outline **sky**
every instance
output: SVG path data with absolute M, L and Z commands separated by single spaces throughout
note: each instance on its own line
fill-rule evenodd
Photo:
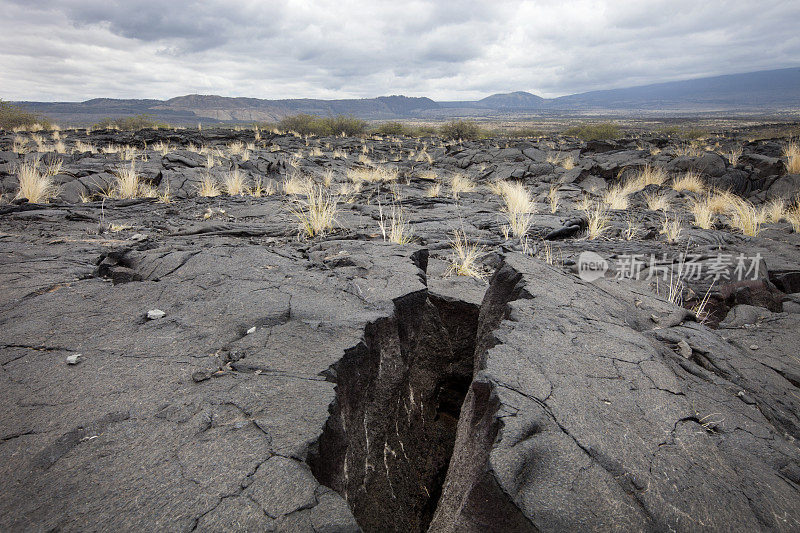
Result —
M 676 0 L 536 1 L 315 1 L 49 0 L 0 0 L 0 98 L 7 100 L 80 101 L 99 97 L 165 99 L 192 93 L 263 98 L 359 98 L 395 94 L 427 96 L 437 100 L 474 100 L 493 93 L 524 90 L 547 98 L 588 91 L 800 65 L 800 2 L 795 0 L 731 1 Z

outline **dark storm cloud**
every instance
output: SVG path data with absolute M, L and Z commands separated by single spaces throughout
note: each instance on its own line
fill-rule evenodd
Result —
M 799 3 L 772 0 L 764 2 L 629 1 L 441 2 L 416 0 L 409 2 L 315 1 L 294 0 L 283 2 L 64 0 L 0 0 L 0 97 L 14 99 L 82 100 L 97 96 L 166 98 L 194 92 L 271 98 L 292 97 L 344 98 L 392 94 L 423 95 L 441 99 L 469 99 L 500 91 L 526 90 L 546 96 L 703 76 L 798 65 L 800 42 L 795 26 L 800 17 Z

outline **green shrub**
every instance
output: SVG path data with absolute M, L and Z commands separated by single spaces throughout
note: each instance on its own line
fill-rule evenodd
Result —
M 565 131 L 565 135 L 574 136 L 584 140 L 602 140 L 617 139 L 621 137 L 622 133 L 618 125 L 611 123 L 599 123 L 597 124 L 585 124 L 571 128 Z
M 400 122 L 386 122 L 378 125 L 374 131 L 380 135 L 396 135 L 413 136 L 414 131 L 413 127 L 404 124 Z
M 311 135 L 324 136 L 339 135 L 343 133 L 348 136 L 354 136 L 363 133 L 366 128 L 366 122 L 353 116 L 340 115 L 332 117 L 320 117 L 308 114 L 299 114 L 285 117 L 278 124 L 278 128 L 283 131 L 292 131 L 304 135 Z
M 479 138 L 483 132 L 480 127 L 476 122 L 469 120 L 453 120 L 443 125 L 440 129 L 441 136 L 446 139 L 454 139 L 473 140 Z
M 152 115 L 146 114 L 135 115 L 113 119 L 111 118 L 105 118 L 101 120 L 93 125 L 93 129 L 118 129 L 130 131 L 145 129 L 151 129 L 168 128 L 170 125 L 157 121 Z
M 17 127 L 38 124 L 45 126 L 49 125 L 48 121 L 43 117 L 34 113 L 28 112 L 18 106 L 0 100 L 0 129 L 10 130 Z
M 343 133 L 348 136 L 354 136 L 362 134 L 365 131 L 367 123 L 363 120 L 357 118 L 351 115 L 339 115 L 332 117 L 326 117 L 319 120 L 323 125 L 323 129 L 328 131 L 330 135 L 339 135 Z

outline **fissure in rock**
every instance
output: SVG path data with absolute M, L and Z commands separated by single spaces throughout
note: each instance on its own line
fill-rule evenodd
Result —
M 325 430 L 309 455 L 309 464 L 318 481 L 344 495 L 362 529 L 366 531 L 426 531 L 435 512 L 452 454 L 461 407 L 473 376 L 475 341 L 478 326 L 479 306 L 463 302 L 446 300 L 422 291 L 396 300 L 394 315 L 368 324 L 363 342 L 348 351 L 332 370 L 335 375 L 336 395 Z

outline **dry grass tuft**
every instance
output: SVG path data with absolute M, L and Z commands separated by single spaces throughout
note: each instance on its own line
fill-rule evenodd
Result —
M 729 191 L 722 190 L 724 191 L 712 191 L 707 195 L 705 200 L 709 208 L 713 213 L 718 214 L 730 212 L 735 204 L 740 201 L 739 197 Z
M 666 171 L 660 167 L 649 165 L 647 165 L 637 172 L 633 178 L 626 181 L 625 188 L 631 193 L 641 190 L 650 185 L 656 185 L 661 186 L 667 181 L 668 177 Z
M 284 194 L 291 195 L 304 195 L 311 191 L 313 184 L 309 177 L 303 177 L 296 173 L 293 174 L 285 178 L 282 183 L 282 187 Z
M 240 141 L 236 141 L 227 145 L 227 150 L 229 155 L 233 156 L 234 155 L 241 155 L 245 150 L 245 144 Z
M 587 210 L 588 223 L 587 226 L 587 237 L 592 240 L 599 238 L 610 229 L 610 218 L 606 209 L 601 204 L 597 204 Z
M 426 196 L 430 198 L 435 198 L 440 196 L 441 192 L 441 184 L 437 183 L 436 183 L 429 186 L 426 192 Z
M 452 194 L 454 198 L 458 198 L 460 193 L 471 192 L 477 188 L 474 182 L 461 174 L 455 174 L 451 179 L 451 186 Z
M 786 202 L 782 199 L 778 198 L 764 205 L 759 212 L 759 220 L 763 223 L 778 223 L 786 217 Z
M 413 235 L 401 205 L 392 204 L 391 215 L 385 218 L 382 207 L 379 202 L 379 208 L 380 218 L 379 225 L 384 241 L 388 241 L 396 244 L 403 245 L 411 243 L 413 239 Z
M 786 165 L 787 171 L 791 174 L 800 174 L 800 145 L 798 145 L 796 141 L 790 140 L 788 144 L 783 149 L 783 154 L 786 159 Z
M 709 203 L 709 197 L 698 200 L 695 200 L 690 206 L 690 210 L 693 216 L 693 221 L 695 225 L 703 229 L 711 229 L 714 227 L 715 219 L 715 212 Z
M 122 168 L 115 172 L 115 182 L 112 188 L 111 196 L 124 199 L 130 199 L 137 198 L 140 194 L 140 179 L 135 167 L 135 162 L 131 161 L 130 165 Z
M 39 168 L 39 161 L 35 160 L 20 164 L 17 170 L 17 176 L 19 183 L 19 190 L 15 198 L 25 198 L 31 203 L 45 203 L 57 194 L 57 190 L 54 186 L 52 179 L 52 175 L 46 170 L 42 173 Z
M 338 198 L 328 193 L 324 188 L 312 185 L 306 190 L 305 199 L 294 199 L 294 206 L 291 210 L 292 214 L 298 219 L 300 236 L 314 237 L 318 235 L 323 235 L 333 229 L 338 206 Z
M 726 158 L 730 164 L 730 165 L 735 166 L 737 165 L 742 154 L 742 147 L 737 147 L 732 149 L 724 155 Z
M 673 180 L 672 187 L 674 191 L 686 191 L 698 193 L 704 192 L 705 186 L 699 173 L 689 171 L 682 176 Z
M 535 211 L 535 206 L 527 189 L 521 182 L 512 182 L 502 181 L 495 184 L 494 188 L 499 193 L 505 203 L 504 211 L 512 234 L 519 239 L 523 239 L 527 234 L 530 228 L 532 221 L 532 216 Z
M 794 205 L 790 208 L 786 210 L 785 217 L 787 221 L 791 224 L 795 233 L 800 233 L 800 201 Z
M 451 263 L 445 275 L 454 275 L 472 277 L 478 279 L 484 279 L 485 275 L 478 267 L 479 260 L 485 255 L 484 248 L 477 245 L 469 243 L 464 232 L 457 230 L 453 230 L 453 237 L 450 241 L 450 246 L 451 250 L 450 259 Z
M 87 143 L 79 140 L 75 142 L 74 150 L 81 153 L 89 152 L 93 154 L 97 153 L 96 147 L 90 143 Z
M 377 168 L 353 168 L 347 171 L 347 177 L 354 183 L 372 183 L 391 182 L 397 180 L 398 176 L 398 170 L 394 167 L 379 167 Z
M 548 199 L 550 206 L 550 210 L 553 215 L 558 211 L 560 197 L 559 195 L 558 186 L 554 184 L 549 190 L 548 195 Z
M 752 236 L 757 236 L 761 229 L 761 224 L 758 211 L 753 205 L 746 201 L 737 197 L 737 201 L 731 206 L 730 215 L 730 223 L 732 227 L 737 229 L 745 235 Z
M 667 211 L 670 207 L 670 202 L 666 195 L 656 193 L 654 194 L 646 194 L 645 199 L 648 209 L 652 211 Z
M 163 141 L 159 141 L 153 145 L 153 150 L 157 151 L 163 156 L 167 155 L 171 151 L 171 147 L 169 143 Z
M 220 187 L 214 178 L 210 173 L 206 172 L 203 177 L 198 188 L 198 195 L 204 197 L 215 197 L 220 195 L 221 193 Z
M 664 235 L 668 243 L 672 243 L 676 242 L 680 238 L 682 231 L 681 221 L 678 217 L 671 219 L 665 216 L 660 233 Z
M 610 188 L 603 196 L 603 202 L 610 208 L 614 210 L 621 210 L 628 209 L 630 201 L 628 197 L 630 193 L 625 186 L 617 185 Z
M 240 195 L 244 195 L 247 191 L 247 178 L 240 170 L 236 169 L 227 173 L 226 173 L 223 179 L 223 184 L 226 194 L 231 196 Z

